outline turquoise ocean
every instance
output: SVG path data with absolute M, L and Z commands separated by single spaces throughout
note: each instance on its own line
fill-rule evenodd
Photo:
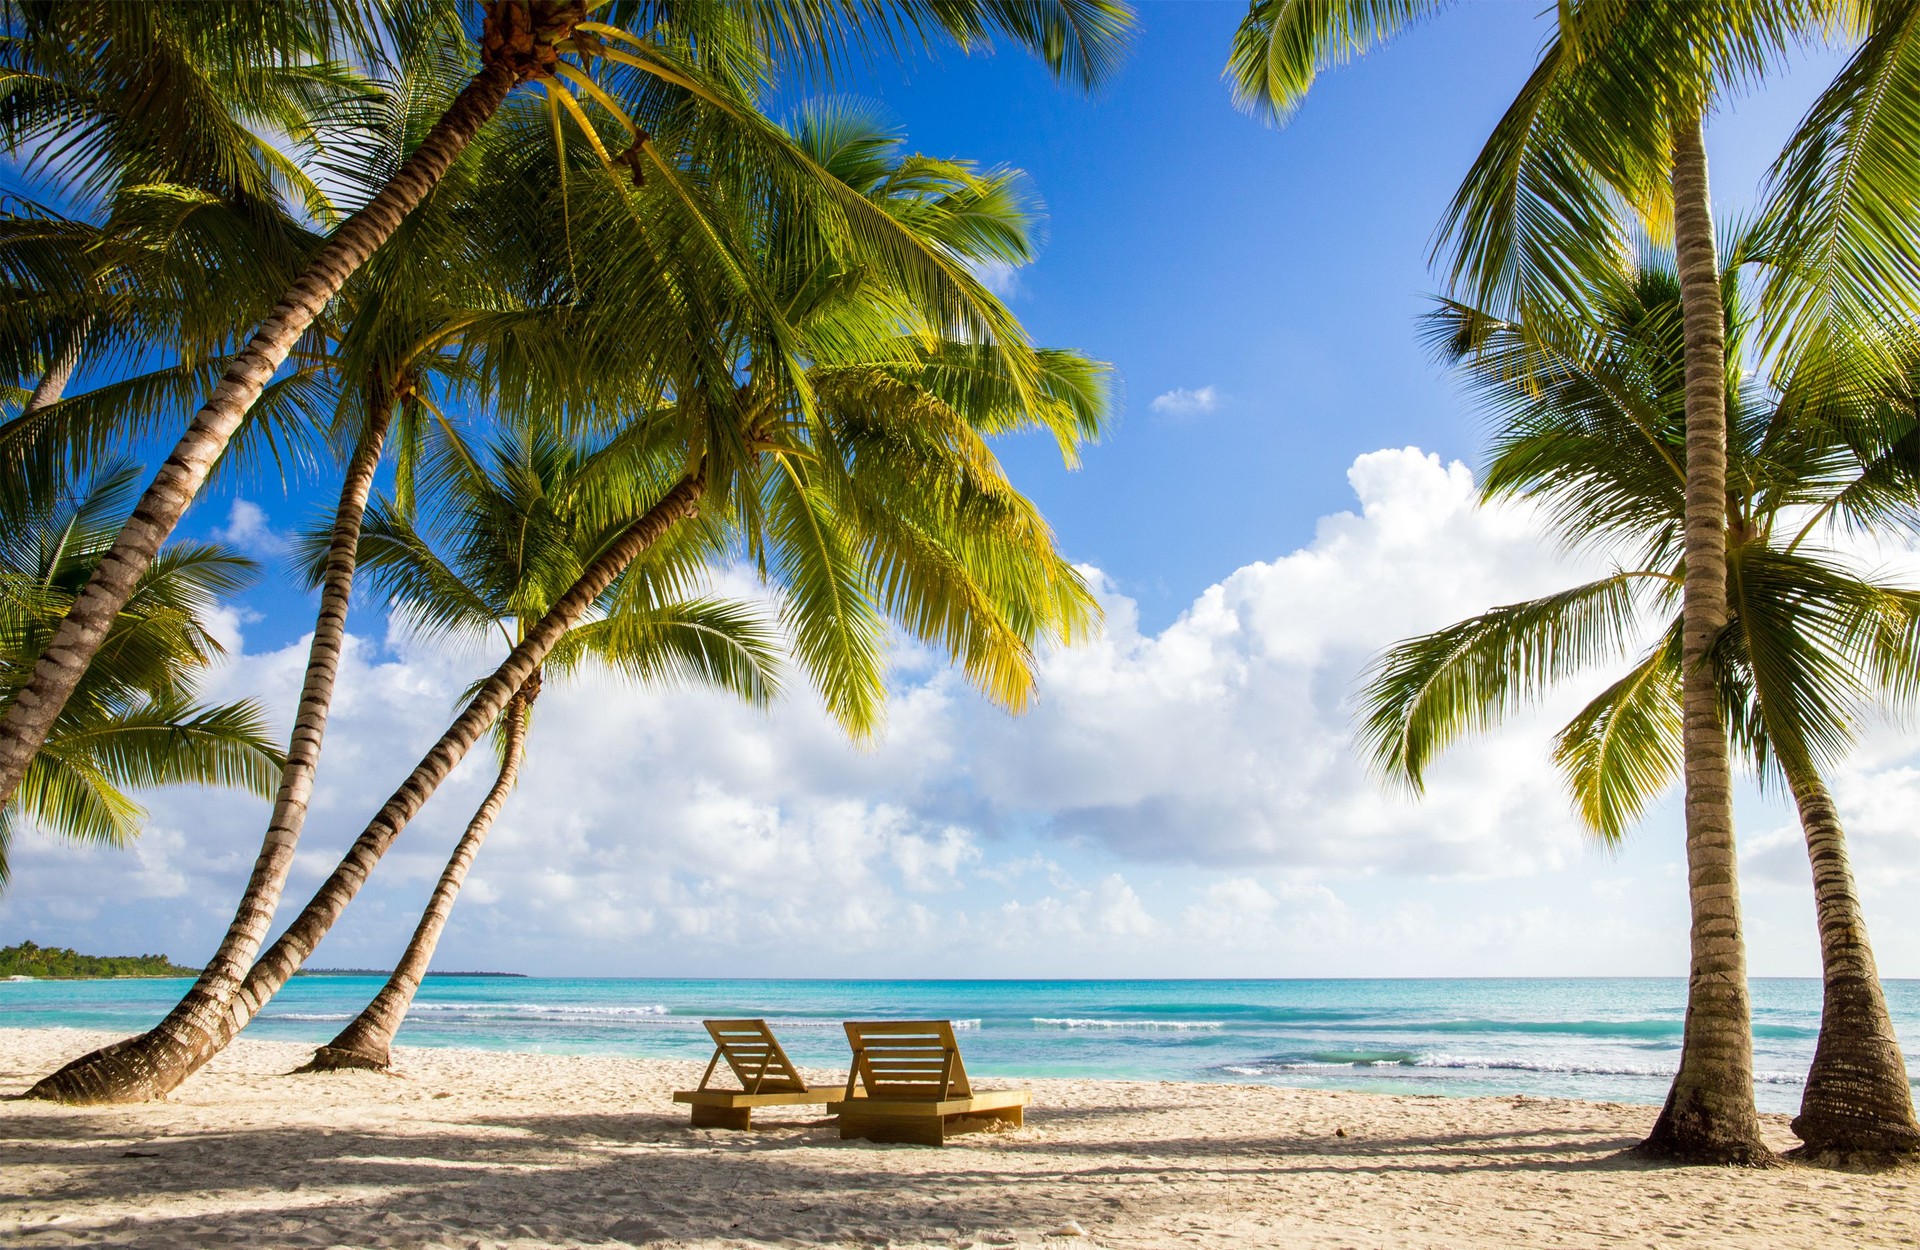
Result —
M 980 1075 L 1248 1082 L 1403 1093 L 1563 1097 L 1659 1104 L 1677 1062 L 1686 990 L 1681 979 L 1020 981 L 709 980 L 429 977 L 398 1040 L 407 1045 L 702 1059 L 709 1054 L 702 1017 L 765 1016 L 801 1064 L 844 1066 L 844 1019 L 949 1018 L 957 1023 L 970 1070 Z M 58 1026 L 132 1032 L 156 1022 L 187 984 L 176 980 L 0 982 L 0 1026 Z M 1821 987 L 1816 980 L 1764 979 L 1753 982 L 1757 1094 L 1762 1110 L 1794 1112 L 1817 1034 Z M 249 1037 L 323 1043 L 374 994 L 378 977 L 316 976 L 293 980 L 249 1029 Z M 1890 981 L 1885 988 L 1911 1071 L 1920 1071 L 1920 981 Z

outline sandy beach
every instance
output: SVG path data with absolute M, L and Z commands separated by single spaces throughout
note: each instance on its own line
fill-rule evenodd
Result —
M 1848 1175 L 1793 1166 L 1766 1171 L 1654 1168 L 1617 1157 L 1652 1123 L 1653 1108 L 1572 1101 L 1398 1097 L 1201 1083 L 1037 1080 L 1027 1128 L 963 1136 L 944 1149 L 840 1142 L 829 1119 L 772 1116 L 753 1133 L 690 1129 L 668 1094 L 697 1080 L 700 1066 L 678 1061 L 423 1049 L 398 1051 L 404 1074 L 282 1075 L 309 1052 L 293 1044 L 241 1041 L 163 1104 L 84 1110 L 16 1100 L 0 1104 L 0 1241 L 21 1246 L 467 1248 L 569 1246 L 992 1246 L 996 1245 L 1381 1247 L 1610 1246 L 1911 1246 L 1920 1240 L 1920 1174 Z M 0 1092 L 8 1093 L 107 1036 L 66 1030 L 0 1029 Z M 1781 1148 L 1792 1143 L 1784 1118 L 1769 1117 L 1769 1134 Z

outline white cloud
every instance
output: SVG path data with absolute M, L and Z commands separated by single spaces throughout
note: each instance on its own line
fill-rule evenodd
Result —
M 1189 418 L 1213 412 L 1218 405 L 1218 395 L 1215 385 L 1207 385 L 1193 389 L 1176 388 L 1158 395 L 1151 401 L 1150 408 L 1155 413 L 1174 418 Z
M 1025 267 L 998 260 L 988 259 L 975 262 L 971 266 L 974 277 L 993 295 L 1003 300 L 1012 300 L 1025 293 L 1020 271 Z
M 1586 571 L 1542 543 L 1524 511 L 1478 508 L 1467 469 L 1406 448 L 1358 457 L 1348 475 L 1359 509 L 1325 517 L 1306 546 L 1231 573 L 1160 632 L 1143 632 L 1133 604 L 1090 569 L 1109 616 L 1103 638 L 1042 659 L 1038 707 L 1017 721 L 990 710 L 952 675 L 909 654 L 882 742 L 854 752 L 811 699 L 796 696 L 766 715 L 714 694 L 640 691 L 607 678 L 547 684 L 520 784 L 479 860 L 444 946 L 448 964 L 605 974 L 970 975 L 1217 975 L 1677 971 L 1684 967 L 1684 896 L 1671 803 L 1618 857 L 1601 857 L 1575 828 L 1545 755 L 1557 704 L 1442 758 L 1421 801 L 1382 792 L 1352 755 L 1351 698 L 1358 670 L 1381 644 L 1564 583 Z M 250 864 L 267 804 L 233 795 L 159 792 L 153 826 L 134 855 L 57 846 L 29 833 L 14 843 L 15 885 L 0 901 L 0 936 L 194 956 L 213 945 Z M 350 645 L 289 905 L 298 903 L 450 718 L 454 696 L 488 657 L 427 647 L 400 630 Z M 384 966 L 395 954 L 493 768 L 483 749 L 467 760 L 403 837 L 315 960 L 320 965 Z M 1835 780 L 1872 910 L 1920 875 L 1910 813 L 1920 801 L 1920 760 L 1889 730 Z M 1790 815 L 1747 821 L 1760 970 L 1806 970 L 1813 937 L 1794 870 Z M 256 693 L 277 710 L 295 704 L 305 641 L 219 669 L 211 697 Z M 1887 971 L 1920 966 L 1920 938 L 1880 930 Z
M 231 504 L 226 524 L 213 529 L 212 534 L 215 540 L 232 546 L 248 554 L 264 558 L 276 557 L 286 552 L 290 545 L 290 537 L 272 528 L 264 510 L 247 499 L 235 499 Z
M 1313 544 L 1273 562 L 1247 566 L 1202 594 L 1180 619 L 1157 635 L 1142 635 L 1131 604 L 1104 588 L 1109 626 L 1102 640 L 1046 659 L 1040 707 L 1021 723 L 980 721 L 975 782 L 1003 809 L 1045 811 L 1062 834 L 1096 839 L 1129 858 L 1203 864 L 1305 864 L 1419 873 L 1519 873 L 1561 861 L 1580 846 L 1535 732 L 1504 735 L 1457 749 L 1433 773 L 1426 798 L 1418 804 L 1379 792 L 1350 748 L 1354 678 L 1377 647 L 1483 608 L 1562 585 L 1575 571 L 1540 542 L 1522 512 L 1476 508 L 1469 471 L 1409 449 L 1363 455 L 1348 474 L 1364 509 L 1323 519 Z

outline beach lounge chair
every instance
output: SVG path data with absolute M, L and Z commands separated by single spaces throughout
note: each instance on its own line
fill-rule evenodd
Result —
M 1025 1090 L 976 1091 L 969 1082 L 950 1021 L 897 1021 L 893 1022 L 848 1022 L 844 1025 L 853 1053 L 844 1098 L 828 1105 L 828 1113 L 838 1113 L 842 1139 L 863 1138 L 875 1141 L 941 1145 L 950 1134 L 983 1128 L 989 1120 L 1020 1126 L 1031 1095 Z
M 715 1044 L 715 1052 L 697 1089 L 673 1093 L 673 1101 L 690 1105 L 692 1126 L 749 1129 L 755 1107 L 824 1104 L 834 1101 L 834 1091 L 810 1089 L 797 1072 L 764 1019 L 707 1020 L 703 1022 Z M 723 1057 L 740 1087 L 736 1090 L 712 1086 L 712 1078 Z

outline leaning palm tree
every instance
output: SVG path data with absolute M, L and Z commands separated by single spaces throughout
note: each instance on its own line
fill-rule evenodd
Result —
M 984 436 L 1037 428 L 1051 433 L 1068 456 L 1100 430 L 1104 369 L 1070 352 L 1041 352 L 1024 361 L 1039 385 L 1013 375 L 1005 356 L 1023 347 L 944 340 L 929 324 L 913 325 L 913 302 L 864 274 L 821 263 L 820 240 L 807 235 L 805 214 L 786 216 L 776 197 L 771 226 L 754 232 L 769 279 L 817 355 L 797 389 L 779 349 L 736 329 L 741 357 L 720 392 L 689 377 L 660 419 L 624 429 L 600 454 L 591 486 L 604 505 L 639 519 L 609 536 L 596 558 L 524 637 L 250 973 L 235 1002 L 257 1006 L 278 990 L 311 952 L 431 790 L 579 619 L 635 560 L 703 549 L 702 529 L 734 535 L 782 602 L 783 624 L 830 712 L 856 737 L 875 732 L 883 693 L 887 623 L 947 652 L 984 694 L 1017 711 L 1032 694 L 1034 645 L 1082 637 L 1098 614 L 1081 576 L 1058 554 L 1043 519 L 1006 479 Z M 858 116 L 814 111 L 797 128 L 818 159 L 879 205 L 960 256 L 1017 259 L 1029 248 L 1027 204 L 1010 192 L 1012 175 L 982 176 L 961 163 L 899 157 L 900 141 Z M 686 420 L 705 427 L 716 403 L 732 405 L 747 428 L 732 434 L 756 450 L 719 489 L 685 468 Z M 230 1016 L 220 1046 L 246 1022 Z
M 45 5 L 28 0 L 0 7 L 0 147 L 13 157 L 22 185 L 52 184 L 51 198 L 75 216 L 13 197 L 3 245 L 9 297 L 0 320 L 0 368 L 36 379 L 25 412 L 56 403 L 83 357 L 102 374 L 160 350 L 187 360 L 229 351 L 235 324 L 262 318 L 319 241 L 310 231 L 337 223 L 338 214 L 311 169 L 318 156 L 362 127 L 375 87 L 336 58 L 334 44 L 356 16 L 350 7 L 183 3 Z M 51 38 L 54 26 L 76 34 L 70 39 Z
M 554 228 L 521 228 L 517 238 L 560 239 L 598 264 L 554 264 L 543 276 L 567 294 L 578 357 L 622 348 L 658 375 L 652 395 L 638 386 L 616 416 L 628 471 L 604 475 L 602 488 L 636 516 L 522 640 L 378 813 L 338 867 L 229 997 L 209 1012 L 175 1013 L 153 1031 L 80 1058 L 36 1085 L 34 1095 L 69 1101 L 115 1101 L 163 1094 L 218 1052 L 299 967 L 415 813 L 569 630 L 631 562 L 693 521 L 731 526 L 767 577 L 783 586 L 798 657 L 817 679 L 832 712 L 857 733 L 875 728 L 886 617 L 952 654 L 976 681 L 1012 707 L 1025 702 L 1035 643 L 1079 635 L 1098 611 L 1032 506 L 1012 489 L 983 436 L 1034 427 L 1050 430 L 1067 452 L 1097 432 L 1104 405 L 1103 368 L 1070 353 L 1036 352 L 1020 333 L 979 334 L 910 272 L 927 256 L 1003 327 L 1011 315 L 968 274 L 969 262 L 1030 256 L 1025 202 L 1007 193 L 1015 178 L 913 157 L 908 175 L 845 189 L 893 234 L 918 240 L 907 255 L 849 236 L 790 183 L 734 161 L 729 117 L 716 129 L 695 125 L 648 138 L 679 145 L 669 173 L 636 183 L 553 168 L 545 135 L 496 167 L 512 186 L 546 189 Z M 636 340 L 633 307 L 660 310 Z M 818 379 L 846 388 L 830 406 Z
M 679 4 L 664 0 L 624 0 L 604 6 L 605 21 L 590 21 L 585 0 L 488 0 L 480 5 L 479 69 L 414 151 L 375 195 L 335 231 L 247 343 L 161 468 L 94 582 L 69 614 L 36 673 L 0 722 L 0 800 L 12 790 L 141 569 L 176 525 L 241 421 L 301 335 L 357 268 L 382 246 L 521 83 L 539 83 L 551 105 L 557 135 L 563 116 L 578 124 L 608 165 L 672 181 L 680 176 L 635 116 L 635 98 L 665 93 L 698 100 L 736 119 L 733 160 L 772 160 L 820 194 L 820 209 L 843 215 L 842 226 L 905 256 L 913 243 L 818 171 L 749 105 L 739 89 L 779 63 L 813 65 L 851 47 L 894 49 L 907 39 L 946 38 L 968 48 L 997 32 L 1036 51 L 1055 71 L 1092 84 L 1114 65 L 1131 16 L 1116 0 L 974 0 L 954 4 L 877 6 L 858 0 L 782 0 L 769 4 Z M 115 5 L 34 8 L 31 38 L 52 48 L 83 47 L 102 38 L 97 28 Z M 948 314 L 964 321 L 992 309 L 942 266 L 923 259 L 914 267 L 921 295 L 946 304 Z M 618 117 L 629 139 L 617 158 L 603 145 L 589 111 L 596 107 Z M 989 328 L 1006 334 L 1015 327 L 1005 318 Z
M 1468 302 L 1519 319 L 1554 313 L 1616 262 L 1635 216 L 1675 240 L 1686 329 L 1686 500 L 1683 631 L 1686 844 L 1692 917 L 1689 1003 L 1681 1063 L 1662 1113 L 1643 1148 L 1652 1155 L 1704 1161 L 1764 1163 L 1773 1156 L 1761 1137 L 1752 1084 L 1751 1016 L 1738 897 L 1728 744 L 1717 698 L 1714 644 L 1727 624 L 1726 381 L 1728 366 L 1704 141 L 1704 118 L 1725 89 L 1753 81 L 1805 34 L 1829 28 L 1834 6 L 1819 0 L 1652 0 L 1636 4 L 1574 0 L 1557 6 L 1557 31 L 1458 191 L 1442 231 L 1457 292 Z M 1395 33 L 1442 2 L 1255 0 L 1234 41 L 1228 72 L 1243 102 L 1283 117 L 1299 104 L 1319 71 Z
M 1629 658 L 1635 640 L 1651 633 L 1652 643 L 1560 732 L 1555 751 L 1584 825 L 1612 845 L 1683 770 L 1684 659 L 1675 602 L 1685 555 L 1684 329 L 1677 276 L 1666 263 L 1645 263 L 1592 295 L 1597 320 L 1579 326 L 1505 322 L 1459 304 L 1446 305 L 1431 324 L 1444 356 L 1463 367 L 1497 423 L 1484 497 L 1533 501 L 1566 544 L 1612 552 L 1623 563 L 1602 580 L 1493 611 L 1388 649 L 1375 663 L 1365 692 L 1363 742 L 1382 774 L 1418 790 L 1431 759 L 1447 745 L 1597 664 Z M 1907 1073 L 1876 974 L 1839 821 L 1821 774 L 1844 750 L 1857 717 L 1877 696 L 1910 691 L 1920 662 L 1910 637 L 1920 617 L 1920 593 L 1864 576 L 1811 544 L 1821 522 L 1871 512 L 1889 461 L 1916 429 L 1913 412 L 1893 395 L 1836 393 L 1837 372 L 1823 364 L 1802 368 L 1778 394 L 1730 376 L 1728 627 L 1714 645 L 1717 702 L 1735 745 L 1760 777 L 1783 783 L 1797 804 L 1813 868 L 1827 999 L 1798 1131 L 1823 1151 L 1912 1153 L 1920 1144 Z M 1723 275 L 1734 348 L 1754 325 L 1741 306 L 1736 270 Z
M 216 544 L 173 544 L 150 566 L 12 801 L 0 813 L 0 888 L 8 881 L 8 849 L 14 828 L 24 821 L 50 834 L 86 843 L 126 846 L 139 832 L 146 814 L 129 791 L 167 785 L 220 785 L 269 794 L 280 761 L 260 707 L 250 700 L 210 706 L 195 701 L 196 677 L 223 653 L 206 620 L 218 597 L 244 587 L 255 570 L 249 560 Z M 14 482 L 0 497 L 0 704 L 14 696 L 65 610 L 107 548 L 138 483 L 137 467 L 122 465 L 74 487 Z
M 493 140 L 534 131 L 549 152 L 548 128 L 521 108 L 465 150 L 441 180 L 432 202 L 403 221 L 391 247 L 360 268 L 292 357 L 293 368 L 248 415 L 249 426 L 259 426 L 263 404 L 298 385 L 316 393 L 277 427 L 325 429 L 347 454 L 306 671 L 279 793 L 233 921 L 196 982 L 149 1036 L 172 1038 L 214 1035 L 267 935 L 304 826 L 346 629 L 361 517 L 384 454 L 392 454 L 400 496 L 412 496 L 412 465 L 423 435 L 465 404 L 484 406 L 503 394 L 521 414 L 557 421 L 584 405 L 624 406 L 656 385 L 657 360 L 620 324 L 616 341 L 600 343 L 585 335 L 576 292 L 547 284 L 554 257 L 541 246 L 551 222 L 514 215 L 523 204 L 516 161 Z M 461 45 L 429 30 L 404 45 L 401 70 L 367 128 L 373 140 L 336 172 L 340 193 L 352 197 L 356 179 L 398 165 L 456 91 Z M 37 417 L 0 428 L 0 447 L 17 426 L 30 426 L 28 436 L 71 454 L 128 437 L 184 396 L 194 371 L 182 364 L 99 388 Z M 578 181 L 600 170 L 561 171 L 560 185 L 572 187 L 567 225 L 588 240 L 592 231 L 571 221 L 596 205 Z M 667 233 L 679 201 L 659 186 L 647 214 L 670 240 L 696 232 Z M 628 287 L 627 296 L 640 304 L 661 304 L 672 292 Z M 670 146 L 682 124 L 664 116 L 656 143 Z M 617 208 L 629 221 L 635 197 L 620 196 Z M 318 399 L 331 403 L 332 413 L 313 414 Z
M 434 441 L 426 471 L 436 488 L 418 520 L 384 500 L 371 509 L 361 542 L 360 565 L 384 588 L 400 613 L 426 637 L 478 639 L 496 637 L 510 649 L 538 622 L 605 542 L 634 518 L 578 504 L 575 491 L 601 471 L 592 452 L 567 444 L 550 432 L 518 427 L 499 437 L 486 457 L 477 454 L 452 432 Z M 696 552 L 657 553 L 630 566 L 603 594 L 593 618 L 571 629 L 509 702 L 495 729 L 501 764 L 495 780 L 458 841 L 402 957 L 376 997 L 309 1063 L 309 1069 L 389 1068 L 391 1044 L 420 985 L 465 877 L 516 781 L 536 700 L 546 681 L 598 667 L 649 685 L 675 681 L 719 687 L 763 707 L 777 690 L 778 668 L 773 631 L 751 606 L 707 598 L 662 600 Z M 331 536 L 320 532 L 308 539 L 310 569 L 324 565 Z

